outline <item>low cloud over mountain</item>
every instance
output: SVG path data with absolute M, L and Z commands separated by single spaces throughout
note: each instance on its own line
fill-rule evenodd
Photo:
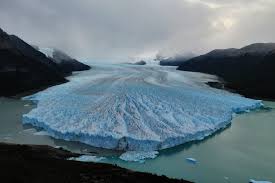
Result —
M 273 18 L 275 15 L 275 1 L 271 0 L 179 0 L 138 0 L 134 1 L 124 0 L 111 1 L 105 0 L 77 0 L 49 0 L 45 1 L 35 0 L 15 0 L 11 1 L 2 1 L 0 5 L 0 23 L 1 27 L 11 33 L 18 35 L 28 42 L 32 44 L 62 48 L 66 52 L 75 57 L 80 58 L 125 58 L 143 56 L 151 56 L 159 53 L 170 56 L 182 51 L 187 52 L 203 53 L 218 47 L 218 48 L 239 47 L 243 45 L 255 42 L 275 42 L 275 35 L 274 37 L 275 26 Z

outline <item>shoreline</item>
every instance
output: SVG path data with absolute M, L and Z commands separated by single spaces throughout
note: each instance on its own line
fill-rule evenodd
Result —
M 172 183 L 190 183 L 189 181 L 173 179 L 171 179 L 165 176 L 160 176 L 148 173 L 144 173 L 133 171 L 113 165 L 100 163 L 72 161 L 67 159 L 71 157 L 77 157 L 81 155 L 67 151 L 63 149 L 57 149 L 49 146 L 41 145 L 21 145 L 4 143 L 0 143 L 0 158 L 1 166 L 0 171 L 2 172 L 0 175 L 0 179 L 5 182 L 25 182 L 34 183 L 38 181 L 42 183 L 46 182 L 59 183 L 77 182 L 81 183 L 90 182 L 94 182 L 103 183 L 108 182 L 117 183 L 138 182 L 151 183 L 149 182 Z
M 21 99 L 19 98 L 13 98 L 16 99 Z M 35 91 L 31 92 L 34 93 L 35 93 Z M 17 146 L 21 146 L 19 145 L 14 145 Z M 29 93 L 26 95 L 30 94 L 32 93 Z M 216 135 L 214 134 L 216 133 L 212 134 L 212 135 Z M 29 145 L 27 146 L 31 146 L 33 145 Z M 42 149 L 44 148 L 42 147 L 41 147 Z M 36 153 L 38 152 L 33 152 Z M 220 131 L 219 129 L 218 131 Z M 93 162 L 92 164 L 94 164 Z M 31 182 L 30 180 L 29 182 Z M 46 89 L 46 88 L 45 87 L 45 89 Z M 41 90 L 40 89 L 40 91 L 41 91 Z M 222 130 L 222 129 L 221 128 L 221 130 Z M 24 145 L 23 144 L 23 146 L 24 146 Z M 112 182 L 113 182 L 113 181 L 112 180 Z
M 169 148 L 191 141 L 201 139 L 228 124 L 232 119 L 232 113 L 240 112 L 244 112 L 247 110 L 252 110 L 261 106 L 260 101 L 247 101 L 247 104 L 243 105 L 234 105 L 229 107 L 233 107 L 224 112 L 221 117 L 214 120 L 215 126 L 198 131 L 191 134 L 184 135 L 180 135 L 173 137 L 168 136 L 163 140 L 153 139 L 143 139 L 133 136 L 126 134 L 125 136 L 121 136 L 117 137 L 111 134 L 103 136 L 101 134 L 93 133 L 82 133 L 76 132 L 72 130 L 67 132 L 54 128 L 47 122 L 48 120 L 43 118 L 39 120 L 35 116 L 35 111 L 33 117 L 32 114 L 33 111 L 39 110 L 38 107 L 27 114 L 23 115 L 23 124 L 30 124 L 39 128 L 43 129 L 47 132 L 53 137 L 59 139 L 64 139 L 68 141 L 77 141 L 96 147 L 108 149 L 114 149 L 128 151 L 143 151 L 143 149 L 147 150 L 159 150 Z M 85 95 L 82 96 L 85 96 L 85 101 L 83 105 L 83 101 L 82 103 L 76 102 L 70 105 L 75 107 L 73 112 L 76 111 L 84 105 L 89 98 Z M 39 94 L 33 97 L 25 98 L 27 100 L 40 101 Z M 62 86 L 57 88 L 57 92 L 60 87 L 61 91 L 70 90 L 64 86 L 62 90 Z M 52 110 L 46 107 L 41 114 L 36 114 L 42 116 L 43 116 L 44 111 Z M 180 100 L 182 95 L 178 95 L 176 100 Z M 59 106 L 64 106 L 66 105 L 61 105 L 63 100 L 59 101 Z M 63 116 L 62 120 L 65 119 L 67 114 L 62 114 Z M 60 109 L 55 109 L 51 114 L 56 114 L 54 113 Z M 106 142 L 109 141 L 106 145 L 101 142 Z M 202 84 L 206 81 L 200 80 Z M 63 123 L 58 126 L 65 126 Z M 61 107 L 60 111 L 64 111 Z M 83 118 L 79 117 L 79 121 Z M 148 92 L 143 95 L 148 95 Z M 187 99 L 183 97 L 183 100 Z M 69 101 L 73 101 L 71 98 Z M 91 103 L 95 103 L 92 100 Z M 74 86 L 73 83 L 70 85 Z M 142 91 L 140 95 L 142 96 Z M 79 101 L 76 96 L 77 101 Z M 229 100 L 234 100 L 234 98 Z M 181 124 L 182 127 L 184 124 Z M 76 107 L 77 103 L 78 107 Z
M 87 146 L 77 143 L 69 143 L 44 136 L 31 135 L 36 131 L 27 130 L 32 128 L 28 126 L 22 129 L 20 119 L 20 114 L 23 109 L 23 113 L 32 107 L 25 107 L 26 101 L 21 101 L 11 100 L 11 102 L 3 100 L 2 114 L 6 114 L 12 118 L 2 118 L 7 120 L 2 127 L 2 137 L 8 134 L 8 130 L 19 125 L 19 129 L 11 133 L 10 140 L 6 140 L 2 138 L 4 142 L 24 144 L 49 145 L 52 147 L 62 147 L 72 152 L 100 157 L 107 157 L 102 162 L 119 166 L 131 170 L 142 172 L 147 172 L 159 175 L 164 175 L 171 178 L 182 179 L 197 182 L 216 182 L 223 181 L 223 175 L 229 177 L 234 182 L 246 182 L 250 178 L 255 178 L 272 180 L 275 178 L 270 170 L 273 166 L 269 167 L 268 172 L 260 170 L 265 166 L 269 166 L 268 162 L 275 159 L 270 156 L 260 160 L 256 158 L 262 151 L 258 150 L 250 155 L 248 160 L 243 160 L 237 163 L 238 166 L 249 166 L 250 162 L 256 164 L 250 168 L 242 175 L 234 174 L 234 166 L 237 164 L 231 163 L 239 158 L 238 152 L 242 151 L 249 153 L 248 149 L 250 148 L 249 144 L 253 144 L 256 138 L 251 132 L 262 129 L 267 129 L 272 132 L 273 121 L 269 116 L 274 116 L 274 110 L 273 114 L 266 110 L 262 110 L 251 113 L 246 113 L 235 118 L 231 125 L 224 130 L 218 132 L 208 137 L 202 141 L 197 141 L 185 144 L 174 148 L 161 151 L 158 158 L 146 161 L 144 164 L 136 163 L 130 163 L 120 160 L 117 155 L 107 152 L 91 148 Z M 271 134 L 259 139 L 257 146 L 260 149 L 264 147 L 268 149 L 265 153 L 269 153 L 273 148 L 267 146 L 273 144 L 272 140 L 266 141 Z M 200 163 L 195 167 L 185 162 L 187 157 L 195 157 Z M 218 168 L 219 175 L 213 174 L 209 169 Z M 266 101 L 264 105 L 274 108 L 274 103 Z M 211 159 L 216 157 L 214 154 L 218 151 L 220 152 L 218 157 L 213 163 Z M 266 116 L 267 123 L 263 121 L 259 123 L 255 121 L 261 121 L 262 116 Z M 244 141 L 248 143 L 244 147 L 239 146 Z M 229 152 L 230 155 L 227 158 L 223 155 Z M 15 118 L 17 122 L 10 121 Z M 12 106 L 16 107 L 14 112 Z M 229 165 L 223 168 L 224 164 Z M 249 139 L 253 139 L 254 136 L 254 140 L 250 141 Z M 17 116 L 16 118 L 11 116 Z M 7 126 L 6 124 L 11 124 Z
M 231 93 L 235 93 L 239 95 L 244 96 L 244 97 L 253 99 L 258 100 L 267 101 L 271 101 L 275 102 L 275 99 L 273 98 L 269 98 L 258 96 L 251 96 L 251 95 L 240 92 L 238 89 L 230 88 L 226 82 L 221 79 L 217 80 L 219 81 L 213 82 L 208 82 L 204 83 L 211 87 L 213 88 L 222 90 L 227 91 Z

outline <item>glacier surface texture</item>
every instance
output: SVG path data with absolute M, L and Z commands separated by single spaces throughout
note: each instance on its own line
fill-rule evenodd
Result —
M 33 101 L 37 103 L 37 107 L 27 114 L 23 115 L 23 123 L 32 125 L 41 128 L 51 136 L 55 138 L 71 141 L 77 141 L 97 147 L 122 150 L 127 151 L 153 151 L 168 148 L 194 140 L 200 140 L 218 130 L 229 124 L 234 113 L 244 112 L 261 107 L 262 105 L 261 101 L 245 98 L 238 95 L 208 87 L 204 82 L 216 80 L 214 76 L 196 73 L 177 71 L 172 67 L 148 66 L 135 66 L 134 65 L 96 65 L 89 71 L 76 74 L 69 78 L 70 82 L 49 88 L 46 90 L 24 98 Z

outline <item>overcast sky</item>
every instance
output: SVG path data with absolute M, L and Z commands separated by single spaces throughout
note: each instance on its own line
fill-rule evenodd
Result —
M 15 34 L 31 44 L 54 47 L 60 48 L 76 58 L 112 58 L 116 59 L 146 56 L 152 56 L 159 53 L 165 56 L 181 53 L 203 53 L 211 50 L 217 48 L 240 47 L 255 42 L 275 42 L 275 0 L 0 0 L 0 27 L 10 34 Z

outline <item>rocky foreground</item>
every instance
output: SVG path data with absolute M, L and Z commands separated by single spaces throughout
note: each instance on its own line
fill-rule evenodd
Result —
M 162 176 L 153 175 L 148 173 L 140 173 L 121 168 L 113 165 L 97 163 L 89 163 L 65 160 L 71 157 L 76 157 L 80 155 L 67 151 L 47 146 L 37 145 L 19 145 L 0 143 L 0 178 L 1 182 L 9 183 L 13 182 L 28 183 L 66 183 L 131 183 L 149 183 L 153 182 L 164 183 L 187 183 L 188 181 L 172 179 Z

